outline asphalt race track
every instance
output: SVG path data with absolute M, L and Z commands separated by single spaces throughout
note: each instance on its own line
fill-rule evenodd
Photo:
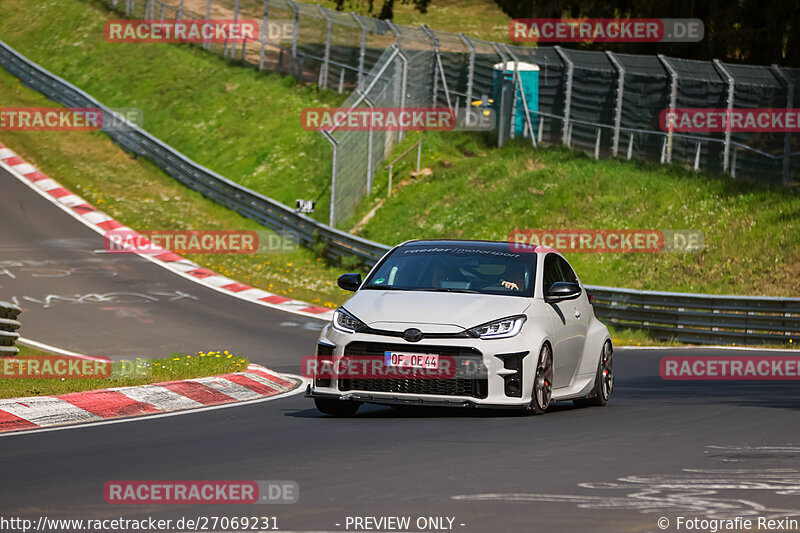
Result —
M 347 516 L 452 517 L 454 531 L 583 531 L 614 532 L 659 531 L 658 518 L 667 517 L 673 532 L 675 517 L 800 516 L 800 393 L 795 382 L 665 382 L 658 375 L 658 359 L 673 351 L 622 349 L 615 353 L 616 388 L 608 407 L 577 409 L 561 403 L 543 417 L 529 417 L 503 412 L 363 408 L 352 420 L 322 417 L 302 394 L 267 402 L 156 419 L 0 437 L 0 515 L 59 518 L 275 516 L 280 530 L 344 531 Z M 205 349 L 229 349 L 278 371 L 298 373 L 300 357 L 311 354 L 321 322 L 248 303 L 190 282 L 136 256 L 94 253 L 103 247 L 99 236 L 0 170 L 0 301 L 16 299 L 23 308 L 21 335 L 83 353 L 120 356 L 154 356 Z M 300 486 L 300 502 L 289 505 L 223 506 L 113 506 L 104 502 L 103 487 L 108 480 L 295 480 Z M 679 355 L 713 354 L 713 349 L 684 349 Z

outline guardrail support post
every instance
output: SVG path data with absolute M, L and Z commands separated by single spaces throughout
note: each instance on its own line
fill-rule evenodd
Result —
M 787 131 L 784 135 L 784 142 L 782 176 L 782 185 L 789 186 L 791 158 L 791 133 Z M 792 80 L 789 79 L 778 65 L 772 65 L 772 70 L 784 83 L 787 87 L 787 101 L 786 106 L 787 112 L 794 107 L 794 98 L 795 86 Z
M 567 73 L 564 102 L 564 119 L 562 137 L 563 144 L 569 146 L 571 140 L 569 133 L 570 123 L 571 101 L 573 86 L 573 82 L 574 64 L 560 46 L 553 46 L 554 49 L 561 59 L 567 66 Z
M 663 54 L 658 54 L 658 58 L 669 74 L 670 80 L 670 86 L 669 109 L 673 113 L 676 107 L 678 80 L 679 80 L 677 72 Z M 668 121 L 668 137 L 666 153 L 666 162 L 671 163 L 673 148 L 673 134 L 674 126 L 673 121 Z
M 713 64 L 721 75 L 727 80 L 728 88 L 726 100 L 728 115 L 726 123 L 723 159 L 723 172 L 729 171 L 729 162 L 731 142 L 731 113 L 733 109 L 734 101 L 734 86 L 735 82 L 734 78 L 720 60 L 714 58 Z
M 618 154 L 620 132 L 621 120 L 621 115 L 623 103 L 624 85 L 625 69 L 616 57 L 611 51 L 606 51 L 607 56 L 617 71 L 618 77 L 617 93 L 616 97 L 614 130 L 612 148 L 612 154 L 615 158 Z

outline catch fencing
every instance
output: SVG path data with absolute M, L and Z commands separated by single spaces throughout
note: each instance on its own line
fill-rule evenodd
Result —
M 18 306 L 5 302 L 0 302 L 0 356 L 15 356 L 18 352 L 18 348 L 14 345 L 19 337 L 17 331 L 20 327 L 20 323 L 17 319 L 22 310 Z
M 794 108 L 800 69 L 652 56 L 568 49 L 557 46 L 514 46 L 472 38 L 465 35 L 399 25 L 353 13 L 340 12 L 292 0 L 105 0 L 109 5 L 133 18 L 246 18 L 260 21 L 260 38 L 237 45 L 207 43 L 206 47 L 259 68 L 282 72 L 319 84 L 320 88 L 353 92 L 345 105 L 352 108 L 385 105 L 462 107 L 501 96 L 495 64 L 531 63 L 539 67 L 538 106 L 519 106 L 521 81 L 517 71 L 504 77 L 511 83 L 510 102 L 493 103 L 501 112 L 499 141 L 522 134 L 535 146 L 538 142 L 564 145 L 590 153 L 597 158 L 614 156 L 685 165 L 690 168 L 783 185 L 800 181 L 800 138 L 796 134 L 777 132 L 720 132 L 688 134 L 662 130 L 659 121 L 661 110 L 687 108 Z M 334 130 L 323 133 L 332 146 L 331 226 L 351 216 L 359 199 L 371 189 L 379 165 L 402 136 L 380 132 L 338 132 Z M 512 126 L 524 122 L 523 132 Z

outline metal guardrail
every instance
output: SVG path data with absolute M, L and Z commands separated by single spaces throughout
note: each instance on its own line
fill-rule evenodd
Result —
M 82 108 L 92 107 L 101 109 L 105 117 L 112 117 L 115 124 L 126 124 L 125 128 L 106 130 L 106 134 L 126 149 L 150 161 L 166 173 L 188 187 L 229 208 L 307 246 L 322 242 L 325 246 L 325 254 L 332 257 L 357 256 L 369 264 L 378 260 L 390 247 L 373 242 L 329 227 L 293 210 L 287 206 L 238 184 L 200 165 L 154 137 L 137 126 L 126 121 L 111 109 L 68 82 L 37 65 L 0 40 L 0 65 L 20 79 L 23 84 L 66 106 Z
M 4 302 L 0 302 L 0 356 L 15 356 L 18 352 L 18 348 L 14 345 L 19 337 L 17 331 L 20 327 L 20 322 L 16 320 L 22 310 L 16 305 Z
M 783 298 L 728 296 L 643 291 L 587 285 L 586 290 L 593 295 L 596 315 L 613 326 L 649 330 L 655 337 L 697 343 L 725 343 L 750 344 L 800 341 L 800 298 Z M 327 255 L 336 257 L 357 256 L 368 266 L 373 264 L 389 250 L 389 246 L 360 238 L 332 228 L 301 214 L 278 202 L 239 185 L 201 166 L 134 125 L 125 130 L 105 131 L 113 140 L 125 148 L 149 160 L 179 182 L 213 200 L 284 235 L 292 236 L 305 245 L 323 244 Z M 0 41 L 0 64 L 29 87 L 62 104 L 74 107 L 96 107 L 111 115 L 119 122 L 123 119 L 113 111 L 79 89 L 28 60 Z M 18 336 L 15 331 L 20 325 L 14 319 L 20 312 L 18 307 L 10 305 L 5 312 L 14 314 L 0 322 L 0 354 L 17 353 L 13 343 Z M 3 316 L 4 304 L 0 304 L 0 316 Z
M 800 341 L 800 298 L 730 296 L 644 291 L 587 285 L 586 289 L 592 295 L 595 314 L 611 326 L 647 330 L 656 338 L 706 344 L 732 343 L 739 344 L 780 344 Z

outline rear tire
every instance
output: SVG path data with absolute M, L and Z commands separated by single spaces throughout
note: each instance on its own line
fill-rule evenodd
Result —
M 349 417 L 354 415 L 359 408 L 361 403 L 349 400 L 328 399 L 322 398 L 316 398 L 314 399 L 316 407 L 321 413 L 337 417 Z
M 548 344 L 544 344 L 541 349 L 535 373 L 531 402 L 528 407 L 528 412 L 537 415 L 544 414 L 550 406 L 552 395 L 553 371 L 553 365 L 552 350 Z
M 609 340 L 605 342 L 598 365 L 594 388 L 590 394 L 584 398 L 573 400 L 573 404 L 577 407 L 602 406 L 606 405 L 609 399 L 614 386 L 613 365 L 613 349 Z

